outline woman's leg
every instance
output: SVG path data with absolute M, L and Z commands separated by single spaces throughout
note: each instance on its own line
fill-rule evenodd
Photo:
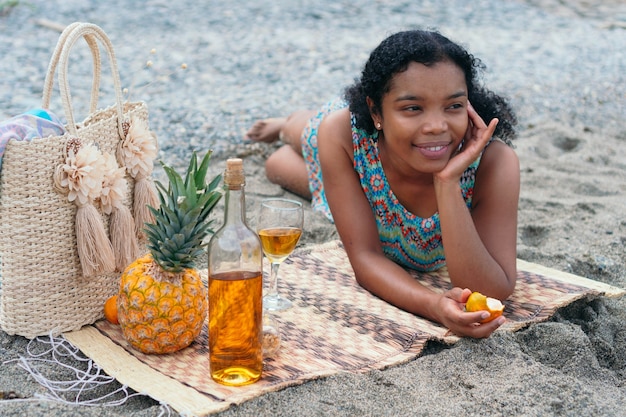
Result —
M 311 199 L 308 181 L 308 176 L 305 163 L 302 156 L 301 135 L 307 123 L 316 113 L 315 111 L 296 111 L 286 118 L 274 118 L 257 121 L 245 136 L 254 141 L 260 141 L 268 143 L 281 139 L 284 144 L 266 160 L 266 175 L 270 181 L 306 199 Z
M 257 120 L 246 134 L 245 138 L 257 142 L 271 143 L 279 139 L 280 131 L 287 121 L 287 118 L 269 118 L 267 119 Z
M 281 186 L 283 188 L 309 200 L 311 199 L 311 195 L 309 187 L 308 175 L 305 163 L 301 153 L 297 153 L 290 145 L 284 145 L 267 158 L 265 165 L 266 175 L 271 182 Z

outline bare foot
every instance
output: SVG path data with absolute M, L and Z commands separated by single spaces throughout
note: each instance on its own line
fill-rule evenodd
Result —
M 245 138 L 252 141 L 270 143 L 279 139 L 280 130 L 284 125 L 286 121 L 286 118 L 269 118 L 256 121 L 246 134 Z

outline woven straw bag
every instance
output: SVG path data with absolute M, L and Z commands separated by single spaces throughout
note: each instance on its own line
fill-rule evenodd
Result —
M 60 37 L 49 64 L 43 92 L 43 108 L 48 108 L 56 71 L 58 66 L 58 83 L 67 124 L 65 135 L 25 141 L 10 140 L 6 147 L 0 178 L 0 327 L 9 334 L 17 334 L 29 338 L 75 330 L 102 317 L 104 301 L 118 291 L 120 271 L 139 254 L 138 231 L 150 218 L 146 206 L 158 203 L 151 177 L 152 160 L 147 161 L 149 174 L 133 172 L 120 156 L 120 146 L 129 139 L 129 127 L 132 123 L 148 125 L 148 109 L 144 102 L 124 103 L 115 55 L 110 40 L 98 25 L 77 22 L 67 27 Z M 112 213 L 97 207 L 96 200 L 78 205 L 78 199 L 71 201 L 66 172 L 71 157 L 77 158 L 82 148 L 91 150 L 100 157 L 114 155 L 118 174 L 125 186 L 114 212 L 130 216 L 121 227 Z M 81 37 L 85 39 L 92 53 L 94 69 L 89 116 L 80 124 L 75 124 L 67 76 L 70 50 Z M 111 65 L 116 101 L 114 105 L 103 110 L 96 110 L 101 71 L 100 45 L 106 51 Z M 156 141 L 154 137 L 154 152 L 156 156 Z M 139 199 L 138 190 L 144 194 Z M 113 254 L 116 244 L 118 253 Z

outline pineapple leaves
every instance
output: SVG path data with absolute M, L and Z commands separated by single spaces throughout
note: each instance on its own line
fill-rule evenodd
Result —
M 192 268 L 197 257 L 203 253 L 202 243 L 207 234 L 211 231 L 210 227 L 212 223 L 208 218 L 213 209 L 222 197 L 218 187 L 221 182 L 222 176 L 218 175 L 207 184 L 206 178 L 209 168 L 211 151 L 207 152 L 198 165 L 198 154 L 194 151 L 185 174 L 184 178 L 171 167 L 161 162 L 165 173 L 169 181 L 167 188 L 162 183 L 155 181 L 159 196 L 160 205 L 158 208 L 148 207 L 154 216 L 154 223 L 147 223 L 144 228 L 148 241 L 147 245 L 155 260 L 164 270 L 172 272 L 179 272 L 186 268 Z
M 168 178 L 169 182 L 169 190 L 171 194 L 173 201 L 177 201 L 180 196 L 184 196 L 185 185 L 182 179 L 178 173 L 172 168 L 164 164 L 163 163 L 163 168 Z
M 207 189 L 207 192 L 211 193 L 215 191 L 218 187 L 222 180 L 222 176 L 223 175 L 219 174 L 212 180 Z
M 208 151 L 205 155 L 199 167 L 195 173 L 193 178 L 196 185 L 196 188 L 205 190 L 206 186 L 206 177 L 208 170 L 212 151 Z
M 185 187 L 188 187 L 190 179 L 194 179 L 194 184 L 195 182 L 195 173 L 197 170 L 197 155 L 196 151 L 193 151 L 189 166 L 188 167 L 185 176 Z M 207 154 L 211 153 L 209 151 Z

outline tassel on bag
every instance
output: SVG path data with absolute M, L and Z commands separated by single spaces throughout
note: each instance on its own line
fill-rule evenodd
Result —
M 111 241 L 115 258 L 117 272 L 123 272 L 127 266 L 135 260 L 139 255 L 139 248 L 136 236 L 135 223 L 130 209 L 123 205 L 114 209 L 111 214 L 110 221 L 110 227 Z
M 79 206 L 76 215 L 76 224 L 77 246 L 78 253 L 84 276 L 92 276 L 104 273 L 113 272 L 115 269 L 115 259 L 112 247 L 104 228 L 101 216 L 97 209 L 91 204 L 87 204 Z
M 123 202 L 124 197 L 127 193 L 128 186 L 125 176 L 125 168 L 118 166 L 115 157 L 105 152 L 104 157 L 104 171 L 101 195 L 97 201 L 102 212 L 110 215 L 109 233 L 115 260 L 116 271 L 121 272 L 133 261 L 139 256 L 139 248 L 135 234 L 135 227 L 134 220 L 129 208 Z
M 146 223 L 151 223 L 154 221 L 154 217 L 148 206 L 155 208 L 158 208 L 160 204 L 155 186 L 150 176 L 145 176 L 140 178 L 136 178 L 134 193 L 134 213 L 136 233 L 138 239 L 143 240 L 145 239 L 145 234 L 143 228 Z
M 125 166 L 128 173 L 135 181 L 133 204 L 133 211 L 137 238 L 141 241 L 145 241 L 145 236 L 143 230 L 145 223 L 151 223 L 155 220 L 148 206 L 158 208 L 160 204 L 157 192 L 151 176 L 158 149 L 155 135 L 149 129 L 146 121 L 134 118 L 130 122 L 125 124 L 126 138 L 118 145 L 117 156 L 121 165 Z
M 68 142 L 67 149 L 67 155 L 65 163 L 58 166 L 56 170 L 55 184 L 62 189 L 67 191 L 69 201 L 75 203 L 77 207 L 75 224 L 77 243 L 77 249 L 84 276 L 92 276 L 115 271 L 115 259 L 112 246 L 105 230 L 101 215 L 92 203 L 101 196 L 104 171 L 104 162 L 97 147 L 93 145 L 82 146 L 80 139 L 76 138 Z

